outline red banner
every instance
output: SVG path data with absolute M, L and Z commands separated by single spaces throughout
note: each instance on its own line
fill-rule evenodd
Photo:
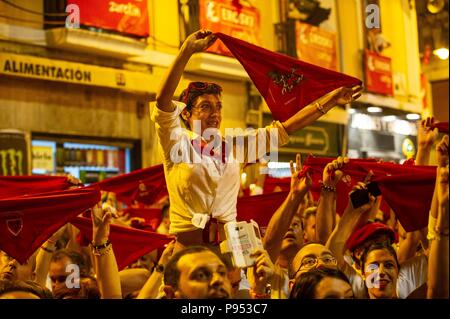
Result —
M 326 31 L 318 27 L 304 23 L 298 22 L 296 24 L 296 43 L 297 55 L 300 60 L 325 68 L 338 71 L 337 62 L 336 37 L 335 33 Z
M 238 7 L 234 5 L 232 0 L 200 0 L 200 27 L 215 32 L 220 32 L 245 41 L 249 42 L 253 44 L 260 45 L 260 17 L 259 10 L 252 7 L 242 6 Z M 232 56 L 232 55 L 226 46 L 220 41 L 216 41 L 207 51 L 223 55 Z
M 393 80 L 392 71 L 391 58 L 384 56 L 379 55 L 376 53 L 365 49 L 365 84 L 367 91 L 384 95 L 393 96 Z
M 74 4 L 79 7 L 80 17 L 80 24 L 94 27 L 104 29 L 114 30 L 123 33 L 144 37 L 149 36 L 149 24 L 148 17 L 147 0 L 116 0 L 112 1 L 106 0 L 98 0 L 94 1 L 90 0 L 68 0 L 66 4 Z

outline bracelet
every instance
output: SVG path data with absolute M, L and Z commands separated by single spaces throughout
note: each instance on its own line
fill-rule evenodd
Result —
M 331 186 L 327 185 L 326 185 L 322 183 L 321 188 L 323 190 L 329 192 L 336 192 L 336 187 Z
M 315 105 L 316 108 L 320 113 L 325 114 L 327 113 L 325 112 L 322 105 L 318 102 L 316 102 Z
M 98 250 L 103 249 L 109 246 L 111 243 L 108 239 L 104 244 L 96 245 L 92 242 L 91 245 L 94 249 Z
M 41 249 L 49 253 L 53 253 L 57 250 L 56 249 L 52 250 L 44 246 L 41 246 Z
M 107 254 L 111 252 L 112 250 L 112 245 L 110 241 L 109 240 L 105 243 L 100 245 L 95 245 L 92 243 L 91 242 L 93 256 L 94 255 L 97 256 L 102 256 Z
M 435 231 L 436 237 L 440 237 L 449 236 L 449 228 L 447 228 L 443 230 L 439 229 L 441 228 L 435 227 Z
M 254 288 L 250 288 L 249 293 L 252 299 L 270 299 L 271 297 L 271 285 L 269 284 L 268 283 L 265 289 L 265 293 L 261 294 L 257 293 L 252 289 Z

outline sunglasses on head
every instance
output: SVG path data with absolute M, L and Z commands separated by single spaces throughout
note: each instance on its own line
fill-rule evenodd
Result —
M 222 88 L 218 85 L 214 83 L 206 82 L 190 82 L 186 90 L 182 99 L 183 102 L 188 105 L 188 101 L 190 97 L 191 93 L 196 92 L 194 91 L 202 92 L 208 90 L 212 88 L 218 92 L 220 93 Z

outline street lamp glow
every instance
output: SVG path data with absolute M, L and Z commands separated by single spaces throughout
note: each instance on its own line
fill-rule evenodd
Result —
M 398 118 L 394 115 L 387 115 L 389 116 L 383 116 L 382 119 L 384 122 L 391 122 L 396 120 Z
M 406 115 L 406 118 L 409 120 L 418 120 L 420 119 L 420 115 L 415 113 L 410 113 Z
M 433 51 L 434 56 L 435 54 L 439 59 L 443 60 L 447 60 L 449 57 L 449 49 L 447 48 L 440 48 Z
M 379 107 L 368 107 L 367 110 L 370 113 L 381 113 L 383 110 Z

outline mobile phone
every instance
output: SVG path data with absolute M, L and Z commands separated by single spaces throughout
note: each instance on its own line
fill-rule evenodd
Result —
M 369 193 L 370 192 L 366 189 L 358 189 L 350 193 L 350 198 L 353 208 L 358 208 L 370 202 Z
M 381 191 L 377 183 L 375 182 L 371 182 L 367 184 L 367 188 L 369 192 L 372 196 L 376 197 L 381 195 Z
M 255 221 L 251 220 L 250 223 L 244 221 L 238 222 L 229 222 L 225 224 L 224 228 L 226 236 L 226 241 L 222 242 L 221 247 L 222 253 L 231 252 L 232 256 L 233 264 L 236 267 L 243 268 L 252 267 L 255 263 L 255 258 L 251 256 L 251 255 L 255 249 L 263 249 L 259 227 Z

